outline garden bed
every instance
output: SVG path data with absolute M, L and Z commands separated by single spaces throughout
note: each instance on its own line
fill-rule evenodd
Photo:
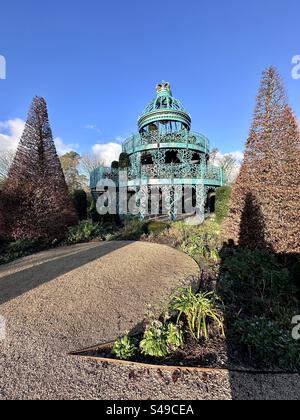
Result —
M 170 371 L 176 374 L 176 371 L 201 372 L 205 373 L 216 372 L 231 372 L 255 374 L 271 374 L 276 375 L 289 374 L 294 375 L 300 373 L 298 370 L 282 370 L 274 368 L 264 367 L 256 367 L 249 365 L 241 364 L 232 360 L 228 360 L 228 355 L 226 351 L 226 339 L 210 342 L 208 346 L 201 348 L 197 342 L 192 342 L 181 350 L 169 357 L 163 360 L 155 358 L 151 358 L 140 355 L 130 360 L 124 360 L 116 359 L 112 351 L 115 342 L 109 342 L 69 353 L 68 355 L 72 357 L 78 357 L 83 359 L 90 360 L 100 363 L 139 368 L 165 370 Z
M 226 340 L 221 337 L 218 339 L 215 338 L 201 345 L 190 336 L 183 347 L 164 359 L 146 356 L 140 353 L 125 363 L 135 363 L 158 366 L 162 365 L 191 368 L 191 367 L 209 369 L 213 368 L 218 369 L 229 369 L 226 347 Z M 110 342 L 104 344 L 72 353 L 69 354 L 99 359 L 103 359 L 105 361 L 112 360 L 118 363 L 120 360 L 115 358 L 113 351 L 114 342 Z M 142 334 L 133 336 L 139 341 L 142 339 Z

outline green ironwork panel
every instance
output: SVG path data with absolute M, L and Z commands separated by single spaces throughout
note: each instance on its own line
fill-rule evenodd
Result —
M 122 151 L 130 155 L 134 153 L 159 148 L 188 148 L 208 154 L 210 150 L 210 143 L 207 137 L 199 133 L 191 132 L 186 130 L 182 130 L 177 132 L 165 134 L 157 132 L 141 134 L 137 134 L 132 136 L 124 142 Z

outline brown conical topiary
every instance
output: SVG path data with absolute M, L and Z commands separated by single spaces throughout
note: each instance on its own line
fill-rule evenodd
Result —
M 300 231 L 299 227 L 300 211 L 300 134 L 296 119 L 287 103 L 284 87 L 276 69 L 272 67 L 264 72 L 262 82 L 257 100 L 257 104 L 249 137 L 247 141 L 244 160 L 240 174 L 233 189 L 229 216 L 223 227 L 225 239 L 232 239 L 239 244 L 241 236 L 243 237 L 242 245 L 252 247 L 267 247 L 279 253 L 293 253 L 300 252 Z M 252 196 L 253 206 L 261 216 L 258 224 L 264 232 L 257 232 L 254 217 L 245 217 L 244 209 L 249 209 L 246 199 Z M 248 237 L 245 232 L 249 233 Z
M 1 202 L 2 223 L 0 235 L 15 239 L 53 240 L 62 238 L 66 231 L 67 227 L 78 222 L 76 212 L 69 196 L 67 187 L 59 159 L 57 155 L 49 122 L 46 103 L 43 98 L 35 97 L 31 107 L 23 134 L 7 179 L 3 188 Z

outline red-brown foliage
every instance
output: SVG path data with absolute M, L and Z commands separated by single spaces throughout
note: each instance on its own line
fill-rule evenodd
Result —
M 76 213 L 68 194 L 68 190 L 54 143 L 49 121 L 46 103 L 43 98 L 36 97 L 33 101 L 26 124 L 16 155 L 1 193 L 0 224 L 0 236 L 15 239 L 35 239 L 50 240 L 62 238 L 68 226 L 78 222 Z
M 228 239 L 232 239 L 237 243 L 253 248 L 258 247 L 267 247 L 279 253 L 293 253 L 300 252 L 300 139 L 299 128 L 295 117 L 287 102 L 283 84 L 276 69 L 272 67 L 265 71 L 259 93 L 253 122 L 247 143 L 244 160 L 239 177 L 233 189 L 231 205 L 228 219 L 224 225 L 224 236 Z M 251 208 L 256 210 L 251 212 Z

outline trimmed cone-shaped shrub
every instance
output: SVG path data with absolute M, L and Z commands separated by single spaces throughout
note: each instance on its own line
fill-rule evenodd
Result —
M 300 139 L 299 128 L 295 117 L 287 102 L 283 84 L 276 69 L 272 67 L 264 72 L 262 82 L 257 100 L 257 104 L 252 125 L 246 147 L 244 160 L 239 177 L 233 189 L 229 215 L 223 230 L 226 239 L 232 239 L 239 244 L 242 235 L 242 244 L 251 248 L 262 247 L 267 247 L 279 253 L 295 253 L 300 252 L 300 230 L 299 226 L 300 208 Z M 254 216 L 249 213 L 251 207 L 255 209 Z M 261 227 L 262 232 L 258 232 L 256 225 Z M 259 214 L 259 220 L 255 220 L 255 214 Z
M 43 98 L 35 97 L 32 104 L 21 140 L 13 163 L 10 170 L 1 195 L 0 212 L 1 229 L 0 235 L 15 240 L 21 239 L 50 240 L 59 239 L 63 237 L 68 227 L 78 222 L 78 217 L 68 193 L 67 187 L 59 159 L 57 155 L 49 122 L 46 103 Z

